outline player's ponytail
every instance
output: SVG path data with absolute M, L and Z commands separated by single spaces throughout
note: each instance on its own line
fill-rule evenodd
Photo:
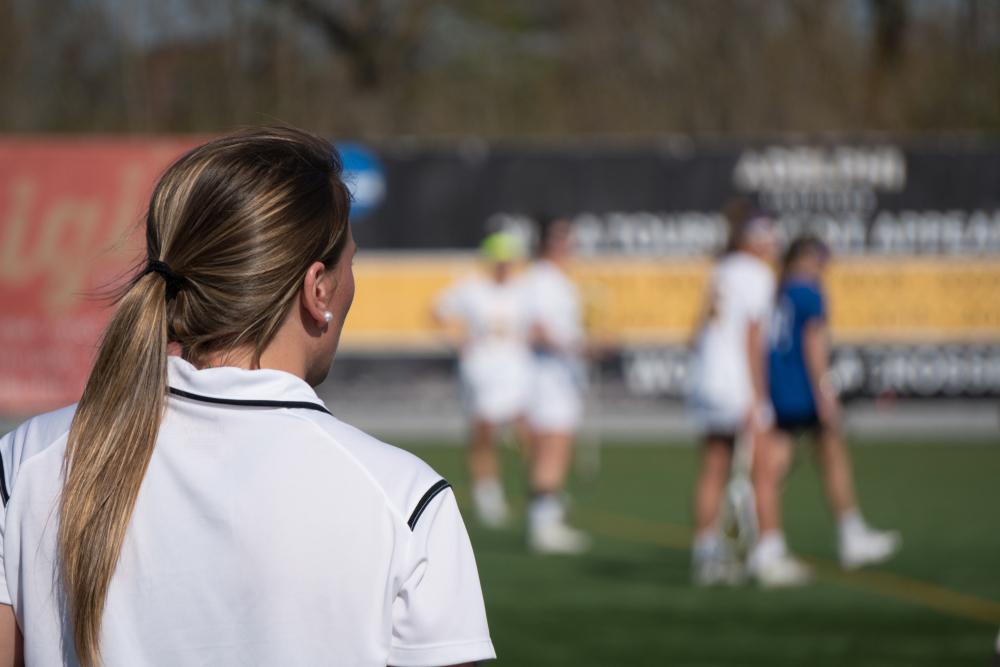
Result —
M 140 276 L 125 293 L 114 316 L 106 330 L 72 424 L 66 452 L 67 472 L 62 494 L 59 539 L 64 589 L 67 595 L 76 651 L 81 665 L 90 666 L 98 664 L 100 626 L 108 587 L 122 546 L 126 530 L 157 436 L 166 386 L 167 324 L 165 311 L 166 285 L 163 277 L 153 272 Z
M 281 127 L 254 129 L 226 136 L 194 149 L 169 168 L 155 188 L 146 217 L 147 261 L 120 296 L 120 303 L 106 331 L 71 426 L 66 449 L 58 541 L 63 590 L 77 658 L 82 667 L 100 665 L 100 635 L 106 599 L 145 473 L 152 458 L 166 401 L 168 345 L 174 345 L 185 359 L 197 366 L 233 354 L 247 354 L 255 366 L 293 307 L 308 267 L 317 260 L 331 267 L 338 261 L 348 237 L 349 193 L 341 178 L 340 157 L 327 141 L 302 131 Z
M 828 256 L 829 250 L 826 244 L 818 237 L 812 234 L 804 234 L 795 238 L 789 245 L 782 256 L 780 263 L 779 276 L 777 285 L 779 295 L 781 287 L 788 279 L 793 268 L 800 258 L 809 253 L 816 252 Z
M 744 228 L 754 209 L 751 200 L 743 196 L 730 199 L 722 209 L 722 217 L 726 224 L 727 237 L 726 242 L 719 256 L 724 256 L 736 252 L 739 248 L 743 235 Z

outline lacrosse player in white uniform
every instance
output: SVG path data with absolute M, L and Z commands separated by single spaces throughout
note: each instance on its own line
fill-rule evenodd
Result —
M 522 283 L 514 274 L 515 264 L 523 258 L 522 245 L 516 237 L 504 232 L 496 232 L 487 237 L 481 245 L 481 254 L 488 267 L 485 275 L 477 274 L 461 279 L 439 297 L 433 312 L 435 319 L 450 335 L 450 342 L 459 353 L 459 375 L 464 405 L 471 424 L 468 463 L 473 485 L 472 494 L 479 521 L 490 527 L 500 527 L 508 521 L 509 511 L 502 484 L 496 445 L 497 436 L 504 425 L 513 423 L 523 438 L 524 428 L 522 423 L 531 376 L 532 361 L 528 338 L 529 320 Z
M 525 275 L 524 284 L 530 305 L 532 338 L 534 350 L 533 379 L 527 416 L 532 439 L 530 480 L 533 494 L 529 510 L 528 525 L 529 546 L 541 553 L 580 553 L 588 548 L 590 540 L 584 533 L 567 525 L 563 491 L 570 466 L 574 441 L 583 415 L 586 375 L 585 362 L 586 346 L 581 301 L 578 290 L 567 274 L 566 267 L 572 253 L 572 227 L 566 219 L 556 219 L 542 224 L 539 242 L 539 257 Z
M 735 582 L 742 575 L 742 568 L 722 536 L 720 522 L 721 510 L 732 470 L 737 439 L 744 438 L 748 447 L 768 429 L 771 420 L 764 366 L 766 346 L 765 332 L 774 296 L 774 279 L 769 263 L 776 249 L 771 219 L 763 215 L 738 214 L 732 222 L 730 247 L 711 273 L 705 304 L 695 340 L 689 399 L 694 418 L 703 435 L 701 468 L 694 493 L 695 533 L 692 558 L 694 582 L 701 585 Z M 753 502 L 747 482 L 747 494 L 740 502 Z M 751 506 L 745 513 L 753 517 Z

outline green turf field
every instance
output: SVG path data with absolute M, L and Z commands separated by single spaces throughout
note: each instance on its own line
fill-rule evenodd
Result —
M 502 665 L 626 666 L 631 665 L 782 665 L 917 666 L 988 665 L 1000 622 L 1000 448 L 1000 443 L 909 445 L 872 444 L 853 448 L 861 501 L 871 524 L 903 531 L 904 551 L 889 566 L 854 574 L 842 574 L 835 565 L 834 534 L 808 450 L 802 451 L 785 493 L 786 527 L 791 548 L 813 558 L 819 572 L 818 582 L 801 590 L 764 591 L 751 587 L 704 590 L 689 585 L 688 555 L 689 499 L 696 463 L 693 447 L 612 447 L 604 449 L 602 471 L 597 481 L 573 483 L 574 517 L 597 538 L 592 554 L 582 558 L 533 556 L 524 551 L 521 522 L 504 532 L 489 532 L 477 526 L 470 510 L 465 512 L 481 573 L 493 638 Z M 462 506 L 469 506 L 460 448 L 417 446 L 412 449 L 453 481 Z M 512 497 L 522 497 L 524 485 L 515 453 L 504 453 Z

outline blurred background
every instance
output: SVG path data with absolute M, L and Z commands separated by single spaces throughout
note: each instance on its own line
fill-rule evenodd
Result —
M 578 258 L 574 266 L 591 334 L 617 342 L 612 355 L 595 368 L 573 491 L 578 521 L 598 538 L 593 554 L 581 559 L 539 558 L 525 552 L 520 528 L 488 533 L 470 522 L 501 665 L 813 664 L 902 665 L 986 664 L 1000 624 L 1000 536 L 992 519 L 1000 498 L 1000 5 L 989 0 L 270 0 L 0 0 L 0 433 L 33 414 L 77 400 L 109 308 L 94 292 L 120 278 L 140 258 L 138 227 L 153 181 L 171 160 L 206 136 L 248 124 L 285 122 L 326 134 L 340 147 L 353 193 L 358 293 L 334 372 L 318 392 L 339 417 L 418 452 L 454 481 L 460 500 L 467 497 L 460 446 L 465 434 L 452 356 L 430 319 L 431 303 L 449 283 L 477 267 L 476 246 L 487 232 L 504 229 L 529 239 L 539 214 L 565 215 L 574 224 Z M 818 583 L 799 591 L 697 590 L 688 584 L 689 498 L 696 468 L 694 431 L 683 411 L 688 348 L 712 259 L 727 243 L 722 205 L 741 195 L 776 213 L 783 240 L 809 230 L 825 238 L 836 254 L 829 281 L 834 377 L 846 405 L 861 497 L 874 520 L 903 530 L 905 550 L 883 570 L 845 574 L 832 565 L 832 532 L 812 465 L 799 465 L 788 483 L 788 538 L 821 572 Z M 524 496 L 519 456 L 511 447 L 504 459 L 511 494 Z

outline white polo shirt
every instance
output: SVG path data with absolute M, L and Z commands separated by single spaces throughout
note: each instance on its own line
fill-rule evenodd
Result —
M 465 327 L 469 342 L 463 353 L 469 354 L 484 350 L 487 354 L 514 357 L 527 349 L 530 323 L 524 286 L 518 277 L 500 283 L 481 275 L 470 275 L 455 282 L 438 297 L 435 309 L 440 317 L 460 321 Z
M 583 345 L 585 338 L 581 300 L 577 288 L 564 271 L 552 262 L 547 260 L 539 260 L 526 273 L 524 280 L 529 301 L 530 323 L 541 326 L 549 338 L 559 345 L 571 351 L 578 351 Z
M 441 666 L 494 658 L 475 560 L 453 493 L 443 479 L 415 456 L 387 445 L 334 418 L 304 380 L 278 370 L 199 369 L 173 356 L 168 367 L 171 394 L 107 598 L 100 641 L 105 666 L 386 666 Z M 23 634 L 27 665 L 76 665 L 71 647 L 65 653 L 60 638 L 69 636 L 57 582 L 56 541 L 64 452 L 74 406 L 30 420 L 0 440 L 2 515 L 0 602 L 13 604 Z
M 549 339 L 562 348 L 559 352 L 543 351 L 535 354 L 534 375 L 531 394 L 534 400 L 529 403 L 527 411 L 528 422 L 534 429 L 544 432 L 567 433 L 577 430 L 583 415 L 583 393 L 586 383 L 586 368 L 581 354 L 585 341 L 580 294 L 575 285 L 560 267 L 548 260 L 539 260 L 527 271 L 524 280 L 528 296 L 531 324 L 541 328 Z
M 771 268 L 763 261 L 745 252 L 735 252 L 722 259 L 715 268 L 710 278 L 709 316 L 697 340 L 691 373 L 692 385 L 692 399 L 697 409 L 706 413 L 701 419 L 710 428 L 723 426 L 726 421 L 731 426 L 740 423 L 753 398 L 753 389 L 747 350 L 747 336 L 751 324 L 756 323 L 766 327 L 775 295 L 775 286 Z M 765 332 L 761 341 L 768 340 Z M 767 353 L 762 347 L 760 355 Z

